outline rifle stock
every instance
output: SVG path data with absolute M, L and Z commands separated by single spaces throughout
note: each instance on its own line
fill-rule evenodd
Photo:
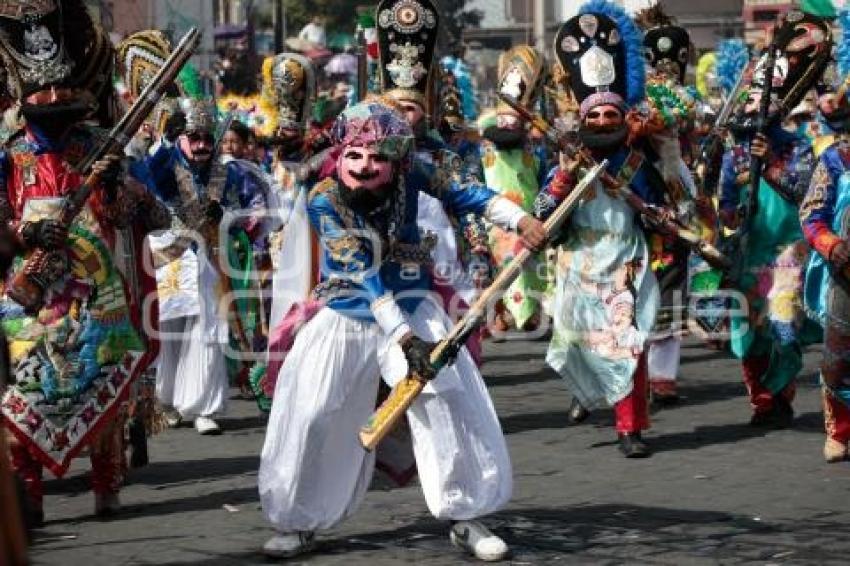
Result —
M 181 40 L 164 65 L 139 96 L 133 105 L 111 131 L 108 137 L 76 165 L 75 169 L 81 173 L 87 173 L 98 160 L 122 150 L 131 140 L 147 117 L 154 109 L 185 64 L 193 54 L 200 41 L 200 33 L 197 28 L 192 28 Z M 46 290 L 55 281 L 39 272 L 55 261 L 55 252 L 37 248 L 27 260 L 25 265 L 14 277 L 7 292 L 10 298 L 21 305 L 29 313 L 35 313 L 42 307 Z M 86 178 L 83 184 L 63 201 L 57 221 L 64 226 L 70 226 L 85 205 L 94 189 L 100 184 L 100 175 L 93 171 Z
M 714 246 L 699 237 L 697 231 L 674 220 L 659 207 L 650 206 L 606 171 L 601 171 L 600 181 L 608 187 L 617 191 L 626 202 L 645 217 L 660 230 L 664 231 L 678 238 L 688 245 L 693 251 L 701 256 L 711 265 L 720 269 L 727 270 L 732 266 L 732 262 Z M 572 157 L 579 159 L 586 168 L 593 168 L 596 164 L 595 160 L 585 148 L 571 143 L 547 121 L 539 115 L 528 111 L 510 96 L 500 93 L 499 97 L 533 125 L 542 131 L 547 138 Z

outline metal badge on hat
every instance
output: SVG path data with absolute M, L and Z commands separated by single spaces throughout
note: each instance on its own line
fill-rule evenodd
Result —
M 425 106 L 429 80 L 429 74 L 434 54 L 439 20 L 435 6 L 428 0 L 383 0 L 377 7 L 378 40 L 381 63 L 381 85 L 384 92 L 397 98 L 413 100 Z

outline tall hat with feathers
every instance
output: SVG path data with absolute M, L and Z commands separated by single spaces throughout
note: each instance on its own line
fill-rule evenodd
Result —
M 380 57 L 380 82 L 382 92 L 400 100 L 409 100 L 420 103 L 425 109 L 428 102 L 428 94 L 431 87 L 429 83 L 433 76 L 430 72 L 436 45 L 439 19 L 437 10 L 431 0 L 381 0 L 376 11 L 378 42 Z
M 556 35 L 554 49 L 560 65 L 568 76 L 571 89 L 580 106 L 580 116 L 584 117 L 590 109 L 601 104 L 613 104 L 624 110 L 640 101 L 644 97 L 645 75 L 643 52 L 642 34 L 630 17 L 621 7 L 605 0 L 591 0 L 580 8 L 578 15 L 564 22 Z
M 153 79 L 166 62 L 172 51 L 172 45 L 168 38 L 160 30 L 143 30 L 130 35 L 119 43 L 116 47 L 117 70 L 131 99 L 135 100 Z
M 765 70 L 768 54 L 767 49 L 774 48 L 776 57 L 773 75 L 773 94 L 780 105 L 780 112 L 786 112 L 795 107 L 815 84 L 825 69 L 831 56 L 832 44 L 832 35 L 829 23 L 819 17 L 793 9 L 786 13 L 774 31 L 769 45 L 757 60 L 749 87 L 760 90 L 764 88 Z
M 690 36 L 686 29 L 675 24 L 674 20 L 665 13 L 660 2 L 652 6 L 642 10 L 636 14 L 636 22 L 644 31 L 643 45 L 645 57 L 648 64 L 657 72 L 678 80 L 679 84 L 684 83 L 688 63 L 690 59 L 691 45 Z
M 113 57 L 113 48 L 107 34 L 93 21 L 82 0 L 7 0 L 0 3 L 0 56 L 9 92 L 14 98 L 21 99 L 35 92 L 54 86 L 60 86 L 85 89 L 99 98 L 111 86 Z
M 293 53 L 283 53 L 266 59 L 263 65 L 263 85 L 262 96 L 266 104 L 272 104 L 272 119 L 268 121 L 262 133 L 271 136 L 279 127 L 302 130 L 308 127 L 317 88 L 315 73 L 312 65 L 304 56 Z
M 499 78 L 498 89 L 500 93 L 509 95 L 518 101 L 520 105 L 531 110 L 541 92 L 545 76 L 545 63 L 543 55 L 533 47 L 526 45 L 519 45 L 502 54 L 499 59 L 498 72 Z M 516 113 L 506 103 L 500 102 L 497 108 L 498 113 Z

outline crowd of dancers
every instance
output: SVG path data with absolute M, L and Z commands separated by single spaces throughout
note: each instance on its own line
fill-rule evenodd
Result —
M 0 2 L 0 265 L 6 279 L 0 299 L 0 326 L 3 332 L 2 449 L 22 487 L 29 521 L 43 522 L 43 468 L 60 478 L 77 456 L 88 456 L 97 515 L 120 513 L 119 490 L 132 468 L 147 464 L 146 438 L 186 422 L 203 435 L 220 434 L 230 387 L 236 385 L 269 417 L 257 481 L 262 509 L 276 533 L 262 548 L 269 557 L 292 557 L 312 550 L 315 537 L 357 511 L 377 466 L 402 485 L 417 475 L 430 513 L 447 522 L 451 542 L 483 561 L 503 559 L 509 546 L 481 521 L 511 501 L 512 471 L 509 453 L 480 368 L 482 341 L 544 336 L 550 341 L 545 362 L 563 378 L 569 421 L 580 424 L 592 410 L 613 406 L 619 449 L 626 458 L 648 457 L 649 404 L 676 403 L 681 339 L 689 333 L 739 357 L 755 427 L 791 427 L 795 385 L 805 345 L 824 342 L 821 372 L 827 462 L 847 460 L 850 437 L 850 137 L 850 11 L 824 16 L 790 8 L 756 47 L 732 38 L 698 59 L 687 32 L 657 5 L 632 16 L 608 0 L 590 0 L 558 28 L 550 61 L 533 46 L 516 45 L 499 57 L 496 106 L 479 111 L 467 64 L 459 57 L 438 57 L 439 10 L 432 0 L 383 0 L 358 23 L 375 44 L 364 49 L 348 103 L 316 112 L 317 72 L 304 54 L 283 52 L 264 61 L 257 96 L 209 98 L 199 90 L 196 70 L 186 65 L 166 92 L 150 88 L 175 61 L 176 41 L 157 30 L 139 31 L 114 46 L 79 0 L 35 2 Z M 403 423 L 374 451 L 365 450 L 357 434 L 383 400 L 388 407 L 405 393 L 412 400 Z M 464 313 L 499 285 L 485 324 L 446 357 L 434 353 Z M 134 136 L 117 135 L 113 126 L 155 95 L 160 99 Z M 570 216 L 555 230 L 548 221 L 566 210 Z

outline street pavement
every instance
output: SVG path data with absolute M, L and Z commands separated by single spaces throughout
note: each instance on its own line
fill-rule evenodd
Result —
M 512 564 L 847 564 L 850 551 L 850 463 L 826 464 L 822 457 L 823 435 L 816 370 L 821 350 L 809 349 L 799 381 L 795 426 L 787 431 L 764 431 L 748 427 L 749 409 L 737 362 L 692 340 L 684 344 L 680 386 L 683 403 L 653 413 L 653 427 L 647 436 L 656 453 L 647 460 L 625 460 L 617 450 L 611 410 L 598 410 L 583 426 L 566 426 L 566 413 L 570 398 L 561 381 L 543 364 L 546 342 L 486 343 L 484 372 L 510 447 L 515 474 L 514 495 L 509 507 L 488 519 L 488 525 L 512 545 Z M 92 517 L 93 497 L 87 490 L 86 460 L 79 460 L 66 478 L 47 482 L 47 525 L 37 533 L 32 550 L 34 564 L 87 566 L 128 564 L 195 565 L 268 564 L 258 550 L 272 532 L 260 512 L 256 487 L 258 461 L 265 425 L 253 403 L 234 399 L 221 437 L 200 437 L 189 427 L 170 431 L 151 439 L 151 465 L 131 472 L 129 484 L 122 492 L 123 513 L 107 521 Z M 315 554 L 290 563 L 317 565 L 455 564 L 472 562 L 449 544 L 446 525 L 430 517 L 416 483 L 404 488 L 390 488 L 386 480 L 378 477 L 358 514 L 333 530 L 322 534 Z

